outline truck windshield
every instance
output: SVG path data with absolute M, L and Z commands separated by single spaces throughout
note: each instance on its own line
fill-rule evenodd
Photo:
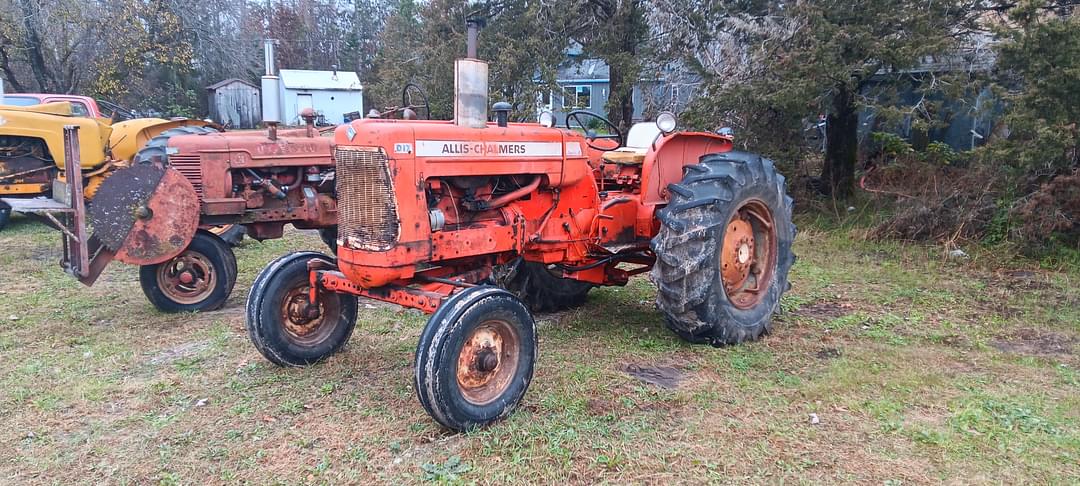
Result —
M 18 106 L 30 106 L 40 104 L 40 102 L 37 98 L 21 96 L 4 95 L 0 104 Z

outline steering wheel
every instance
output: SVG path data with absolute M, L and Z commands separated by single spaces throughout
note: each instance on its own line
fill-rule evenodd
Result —
M 605 151 L 613 150 L 623 146 L 624 140 L 623 136 L 617 127 L 609 120 L 601 116 L 586 110 L 576 110 L 568 113 L 566 117 L 565 128 L 572 131 L 571 120 L 577 123 L 581 128 L 585 130 L 586 144 L 594 150 Z M 605 125 L 609 133 L 604 135 L 598 135 L 592 130 L 588 129 L 586 124 L 582 122 L 583 116 L 586 120 L 590 117 L 598 120 Z M 615 140 L 615 147 L 610 147 L 597 146 L 592 143 L 596 140 Z
M 405 85 L 402 92 L 402 109 L 413 109 L 416 113 L 418 118 L 423 120 L 430 119 L 430 108 L 427 96 L 421 88 L 416 84 L 410 82 Z M 413 104 L 414 97 L 419 98 L 423 104 Z M 422 107 L 424 111 L 422 118 L 418 109 Z

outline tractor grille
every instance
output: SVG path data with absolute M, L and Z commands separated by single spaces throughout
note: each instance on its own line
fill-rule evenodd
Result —
M 168 160 L 171 167 L 181 173 L 193 186 L 198 196 L 201 200 L 203 196 L 203 180 L 201 166 L 201 157 L 197 154 L 178 154 L 168 156 Z
M 350 248 L 371 251 L 386 251 L 393 247 L 398 238 L 399 224 L 395 198 L 386 155 L 381 151 L 355 147 L 337 147 L 335 151 L 336 169 L 336 188 L 338 196 L 338 228 L 339 242 Z

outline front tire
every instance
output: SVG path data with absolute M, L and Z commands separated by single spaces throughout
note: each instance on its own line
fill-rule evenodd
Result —
M 681 337 L 691 342 L 717 345 L 738 343 L 759 338 L 770 330 L 772 314 L 778 309 L 781 295 L 788 287 L 788 272 L 795 259 L 791 248 L 796 230 L 791 221 L 793 201 L 785 192 L 785 178 L 777 172 L 772 162 L 757 155 L 740 152 L 704 155 L 699 164 L 688 166 L 682 182 L 669 186 L 671 198 L 668 206 L 657 213 L 663 225 L 651 244 L 657 259 L 651 276 L 658 288 L 656 303 L 665 316 L 668 327 Z
M 235 256 L 227 244 L 216 236 L 204 230 L 199 230 L 183 252 L 166 262 L 140 267 L 139 278 L 142 289 L 149 301 L 160 310 L 169 313 L 217 310 L 225 304 L 235 284 L 238 271 Z
M 318 292 L 316 306 L 310 306 L 308 262 L 313 259 L 331 260 L 328 256 L 315 252 L 295 252 L 283 256 L 272 262 L 259 274 L 252 286 L 246 305 L 246 327 L 251 341 L 264 357 L 280 366 L 307 366 L 324 360 L 341 349 L 349 339 L 357 321 L 357 300 L 355 296 L 324 291 Z
M 419 400 L 431 417 L 446 428 L 461 431 L 483 426 L 508 416 L 521 401 L 531 381 L 535 364 L 537 339 L 535 324 L 526 306 L 510 292 L 493 286 L 480 286 L 467 289 L 446 300 L 431 317 L 422 333 L 416 352 L 414 383 Z

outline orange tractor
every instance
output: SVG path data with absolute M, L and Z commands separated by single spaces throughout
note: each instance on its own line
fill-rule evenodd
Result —
M 414 385 L 421 404 L 439 424 L 460 431 L 502 419 L 520 402 L 532 378 L 538 340 L 531 311 L 550 311 L 582 303 L 593 285 L 625 285 L 632 276 L 649 272 L 658 289 L 657 303 L 670 329 L 688 341 L 718 345 L 754 339 L 766 332 L 788 282 L 795 228 L 791 221 L 792 200 L 772 162 L 754 154 L 733 151 L 731 138 L 714 134 L 676 131 L 675 116 L 664 114 L 653 124 L 635 124 L 625 138 L 609 121 L 588 112 L 570 112 L 566 127 L 556 128 L 549 112 L 537 123 L 508 123 L 509 104 L 496 103 L 494 123 L 487 116 L 487 64 L 468 57 L 455 64 L 455 117 L 454 121 L 357 120 L 335 129 L 335 150 L 338 235 L 336 257 L 313 252 L 293 252 L 275 260 L 257 276 L 247 302 L 247 329 L 256 348 L 272 363 L 303 367 L 323 360 L 346 344 L 357 319 L 357 295 L 431 313 L 416 350 Z M 581 126 L 607 125 L 606 135 L 571 128 L 572 121 Z

